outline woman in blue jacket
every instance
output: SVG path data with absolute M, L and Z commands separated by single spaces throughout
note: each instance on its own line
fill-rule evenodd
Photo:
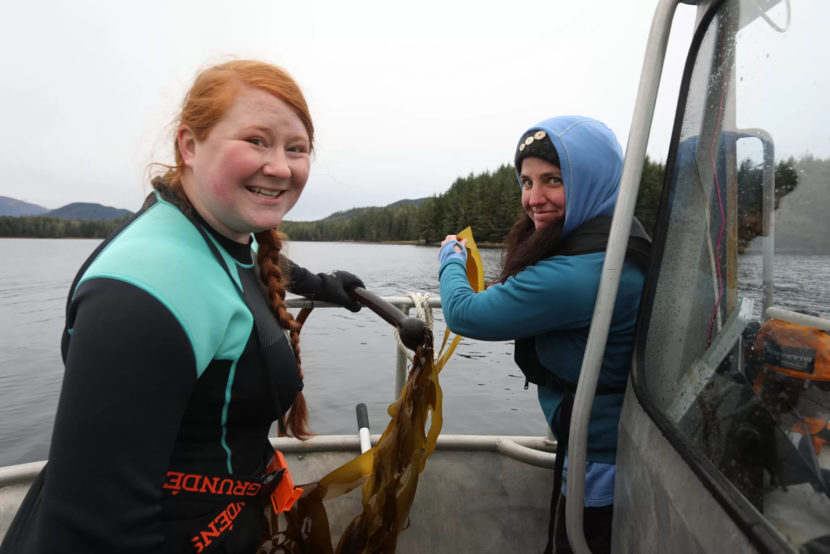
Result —
M 515 340 L 515 359 L 529 381 L 538 385 L 538 399 L 548 423 L 562 446 L 566 446 L 570 411 L 592 318 L 623 162 L 622 150 L 612 131 L 599 121 L 579 116 L 560 116 L 543 121 L 524 132 L 515 151 L 515 166 L 522 194 L 523 213 L 508 235 L 503 270 L 497 282 L 476 295 L 468 284 L 465 271 L 466 251 L 452 234 L 441 244 L 439 273 L 442 304 L 447 323 L 454 332 L 467 337 L 485 340 Z M 622 275 L 589 426 L 584 517 L 586 538 L 593 552 L 609 552 L 613 503 L 617 429 L 632 353 L 632 347 L 648 251 L 648 237 L 635 220 Z M 564 496 L 559 497 L 558 474 L 552 502 L 551 533 L 557 552 L 570 552 L 564 526 Z

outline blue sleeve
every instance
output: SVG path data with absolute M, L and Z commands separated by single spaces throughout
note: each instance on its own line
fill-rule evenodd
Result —
M 454 240 L 446 243 L 440 248 L 438 256 L 439 262 L 443 264 L 447 259 L 456 258 L 466 262 L 467 256 L 467 249 L 460 241 Z M 459 251 L 454 250 L 459 247 Z
M 527 268 L 516 275 L 479 293 L 475 294 L 467 281 L 465 263 L 456 259 L 449 259 L 439 268 L 440 291 L 444 316 L 451 330 L 463 336 L 484 340 L 506 340 L 534 336 L 558 329 L 573 329 L 588 326 L 592 317 L 604 256 L 604 252 L 577 256 L 554 256 Z

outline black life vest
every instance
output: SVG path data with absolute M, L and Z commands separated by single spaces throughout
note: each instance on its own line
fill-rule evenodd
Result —
M 530 382 L 557 391 L 575 393 L 577 384 L 560 379 L 543 365 L 538 356 L 535 345 L 535 336 L 515 340 L 514 360 L 525 376 L 525 390 Z M 554 255 L 578 255 L 606 251 L 612 218 L 608 216 L 599 216 L 585 223 L 563 240 Z M 633 218 L 626 254 L 626 258 L 631 260 L 643 267 L 647 267 L 650 251 L 650 239 L 642 225 L 637 219 Z M 616 387 L 606 387 L 601 385 L 597 387 L 596 394 L 615 394 L 624 392 L 624 388 Z

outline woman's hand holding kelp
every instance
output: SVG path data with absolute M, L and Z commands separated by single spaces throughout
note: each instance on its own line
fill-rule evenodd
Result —
M 443 264 L 447 259 L 456 258 L 466 262 L 467 256 L 467 252 L 466 247 L 467 239 L 458 240 L 456 235 L 447 235 L 441 245 L 438 256 L 439 261 Z

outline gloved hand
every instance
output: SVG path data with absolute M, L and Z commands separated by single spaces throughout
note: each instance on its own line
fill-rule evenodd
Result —
M 359 302 L 348 295 L 347 291 L 355 287 L 366 287 L 360 278 L 349 272 L 341 270 L 337 270 L 329 273 L 320 273 L 316 275 L 323 281 L 317 295 L 317 299 L 327 302 L 338 304 L 353 312 L 358 312 L 362 306 Z
M 465 246 L 463 243 L 456 240 L 448 240 L 443 243 L 443 245 L 439 251 L 438 258 L 442 265 L 447 259 L 454 258 L 458 258 L 465 262 L 467 258 L 467 251 Z M 456 251 L 456 246 L 460 248 L 460 251 Z

